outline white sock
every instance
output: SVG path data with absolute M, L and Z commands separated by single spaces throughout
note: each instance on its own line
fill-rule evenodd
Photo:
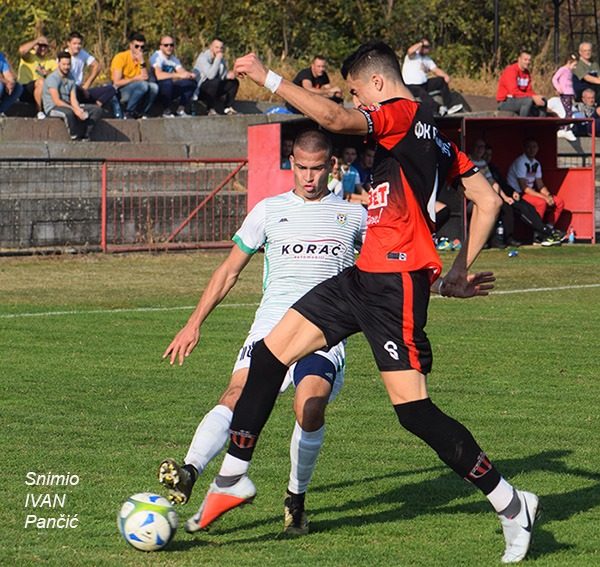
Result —
M 291 465 L 288 490 L 295 494 L 301 494 L 306 492 L 314 471 L 319 453 L 324 440 L 325 430 L 325 425 L 316 431 L 310 432 L 304 431 L 296 421 L 290 444 L 290 455 Z
M 219 472 L 219 476 L 238 476 L 246 474 L 249 468 L 250 462 L 242 460 L 229 454 L 226 454 Z
M 514 490 L 511 484 L 509 484 L 502 476 L 500 481 L 496 488 L 486 496 L 498 514 L 507 508 L 511 502 L 514 494 Z
M 207 413 L 197 428 L 185 459 L 185 463 L 193 465 L 200 473 L 214 457 L 220 453 L 228 439 L 230 426 L 233 413 L 227 406 L 221 405 L 217 405 Z

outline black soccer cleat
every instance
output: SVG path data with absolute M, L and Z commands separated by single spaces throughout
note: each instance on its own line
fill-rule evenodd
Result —
M 306 535 L 309 531 L 309 523 L 305 512 L 304 505 L 305 494 L 296 495 L 291 493 L 288 490 L 284 503 L 284 526 L 283 531 L 285 534 L 297 536 L 298 535 Z
M 169 490 L 168 499 L 175 504 L 185 504 L 190 498 L 196 478 L 196 476 L 185 467 L 181 467 L 172 459 L 166 459 L 159 465 L 158 478 L 159 482 Z

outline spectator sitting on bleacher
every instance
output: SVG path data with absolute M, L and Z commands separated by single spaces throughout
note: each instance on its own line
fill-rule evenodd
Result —
M 515 201 L 513 196 L 506 193 L 494 177 L 490 168 L 484 156 L 486 151 L 486 145 L 483 139 L 477 139 L 473 144 L 469 157 L 474 165 L 478 167 L 480 171 L 488 181 L 494 190 L 502 198 L 502 206 L 496 222 L 496 228 L 492 233 L 488 241 L 489 247 L 500 248 L 505 248 L 507 245 L 512 246 L 519 246 L 522 244 L 514 238 L 514 214 L 512 206 Z M 501 223 L 503 231 L 496 230 Z
M 344 198 L 343 188 L 342 183 L 342 174 L 340 164 L 341 158 L 335 155 L 332 155 L 332 168 L 328 178 L 328 190 L 340 198 Z
M 199 83 L 193 96 L 202 100 L 207 104 L 208 114 L 212 115 L 219 114 L 216 107 L 219 100 L 223 100 L 224 114 L 229 115 L 237 113 L 233 106 L 239 87 L 239 81 L 235 76 L 234 72 L 228 69 L 224 56 L 225 47 L 223 41 L 216 37 L 211 42 L 209 48 L 201 53 L 197 58 L 194 64 L 194 69 Z
M 42 111 L 42 93 L 44 80 L 57 66 L 56 59 L 51 55 L 49 42 L 44 35 L 23 44 L 19 48 L 20 61 L 17 80 L 23 87 L 23 91 L 20 98 L 24 102 L 35 104 L 38 119 L 44 119 L 45 115 Z
M 532 57 L 528 49 L 522 48 L 520 51 L 516 62 L 505 67 L 499 79 L 496 98 L 498 103 L 498 110 L 509 111 L 513 112 L 522 117 L 533 116 L 546 116 L 546 100 L 542 97 L 534 92 L 532 82 L 532 77 L 529 69 L 531 65 Z
M 74 31 L 69 34 L 66 51 L 71 54 L 71 74 L 77 87 L 77 96 L 79 101 L 85 103 L 94 103 L 101 107 L 106 104 L 110 103 L 111 110 L 115 118 L 122 118 L 123 115 L 118 98 L 118 93 L 114 86 L 110 84 L 96 87 L 91 86 L 102 71 L 102 65 L 95 57 L 83 49 L 83 35 L 76 31 Z
M 22 85 L 16 82 L 15 75 L 9 63 L 4 54 L 0 51 L 0 116 L 5 116 L 5 112 L 18 100 L 23 90 Z
M 340 88 L 332 84 L 326 70 L 327 68 L 327 61 L 325 57 L 321 55 L 317 55 L 313 59 L 310 67 L 303 69 L 297 73 L 292 82 L 308 91 L 328 98 L 337 103 L 343 103 L 343 94 Z M 286 103 L 286 108 L 293 113 L 300 114 L 300 111 L 288 103 Z
M 573 71 L 573 83 L 576 100 L 581 100 L 582 92 L 586 89 L 592 89 L 597 96 L 600 91 L 600 67 L 596 61 L 593 61 L 592 54 L 592 44 L 588 42 L 581 42 L 578 50 L 579 56 L 579 60 Z
M 430 107 L 433 113 L 441 115 L 458 113 L 463 108 L 462 104 L 452 104 L 452 96 L 448 86 L 451 80 L 450 76 L 435 64 L 429 55 L 431 44 L 428 38 L 424 38 L 409 47 L 403 61 L 402 70 L 402 77 L 406 86 L 414 96 L 419 98 L 424 106 Z M 432 97 L 436 92 L 440 94 L 444 105 L 439 105 Z M 430 72 L 434 77 L 429 77 Z
M 281 145 L 280 160 L 280 168 L 282 169 L 291 170 L 291 164 L 290 157 L 292 153 L 294 139 L 288 136 L 287 136 L 282 139 Z
M 557 230 L 556 225 L 564 208 L 564 201 L 560 196 L 551 194 L 546 186 L 542 177 L 542 165 L 536 158 L 539 148 L 537 141 L 531 138 L 524 140 L 524 153 L 515 159 L 509 169 L 507 176 L 507 183 L 515 192 L 519 193 L 522 200 L 532 205 L 541 219 L 545 222 L 552 231 L 553 236 L 559 241 L 564 236 L 564 232 Z
M 125 108 L 125 118 L 146 118 L 158 93 L 158 86 L 155 82 L 151 82 L 144 55 L 144 51 L 146 42 L 143 34 L 136 32 L 130 36 L 129 49 L 118 53 L 113 58 L 111 64 L 111 76 L 114 87 L 118 89 L 121 103 Z
M 372 171 L 375 155 L 375 149 L 369 145 L 362 149 L 357 160 L 352 163 L 353 167 L 358 171 L 360 183 L 364 191 L 368 191 L 371 187 Z
M 71 54 L 64 51 L 59 53 L 57 58 L 58 68 L 44 80 L 43 91 L 43 104 L 45 113 L 51 117 L 58 117 L 64 120 L 72 140 L 88 140 L 91 133 L 97 122 L 102 116 L 102 109 L 94 104 L 80 104 L 77 98 L 75 82 L 70 73 L 71 65 Z
M 596 133 L 599 132 L 600 124 L 600 109 L 596 101 L 595 91 L 592 89 L 585 89 L 581 95 L 581 102 L 575 103 L 574 112 L 574 118 L 593 118 Z M 592 136 L 592 122 L 586 122 L 584 123 L 576 123 L 574 128 L 577 136 Z
M 360 176 L 358 170 L 354 167 L 354 163 L 357 159 L 358 153 L 355 147 L 351 146 L 347 146 L 343 148 L 341 155 L 340 169 L 342 178 L 343 198 L 347 200 L 353 200 L 355 199 L 354 195 L 360 195 L 363 190 L 360 181 Z
M 159 96 L 163 109 L 163 117 L 174 117 L 172 106 L 178 102 L 176 114 L 183 117 L 189 116 L 186 111 L 186 107 L 191 100 L 197 85 L 195 74 L 185 69 L 178 58 L 174 55 L 175 41 L 171 36 L 163 36 L 160 41 L 159 49 L 150 58 L 150 63 L 159 87 Z
M 566 118 L 572 118 L 573 114 L 573 106 L 575 102 L 575 93 L 573 87 L 573 71 L 578 62 L 577 56 L 571 53 L 564 64 L 554 74 L 552 78 L 552 82 L 555 89 L 559 95 L 562 106 L 563 106 Z M 557 131 L 557 137 L 564 138 L 572 142 L 576 141 L 576 137 L 573 131 L 573 124 L 568 124 L 560 127 Z
M 492 147 L 486 143 L 483 158 L 491 175 L 502 191 L 500 195 L 504 202 L 508 204 L 523 222 L 533 230 L 534 242 L 542 244 L 544 246 L 550 246 L 560 243 L 560 235 L 554 233 L 553 229 L 547 225 L 545 225 L 534 207 L 529 203 L 521 199 L 521 194 L 510 187 L 497 166 L 492 162 L 493 152 Z M 508 243 L 512 245 L 518 245 L 518 243 Z

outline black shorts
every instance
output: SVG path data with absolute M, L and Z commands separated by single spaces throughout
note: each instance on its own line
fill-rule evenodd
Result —
M 431 346 L 424 329 L 426 324 L 430 289 L 429 271 L 423 271 L 399 273 L 371 273 L 362 271 L 353 266 L 316 286 L 291 307 L 297 311 L 323 331 L 328 346 L 334 345 L 350 335 L 362 331 L 369 343 L 380 371 L 390 371 L 414 369 L 427 375 L 431 371 L 432 359 Z

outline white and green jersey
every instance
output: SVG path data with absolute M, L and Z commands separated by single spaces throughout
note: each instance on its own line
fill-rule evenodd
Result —
M 317 284 L 337 274 L 354 263 L 355 250 L 360 249 L 366 227 L 366 211 L 361 205 L 350 203 L 330 193 L 318 201 L 306 201 L 290 191 L 277 196 L 267 198 L 258 203 L 248 215 L 233 239 L 242 251 L 252 255 L 264 245 L 265 250 L 263 284 L 263 296 L 249 334 L 265 336 L 281 318 L 290 306 Z

